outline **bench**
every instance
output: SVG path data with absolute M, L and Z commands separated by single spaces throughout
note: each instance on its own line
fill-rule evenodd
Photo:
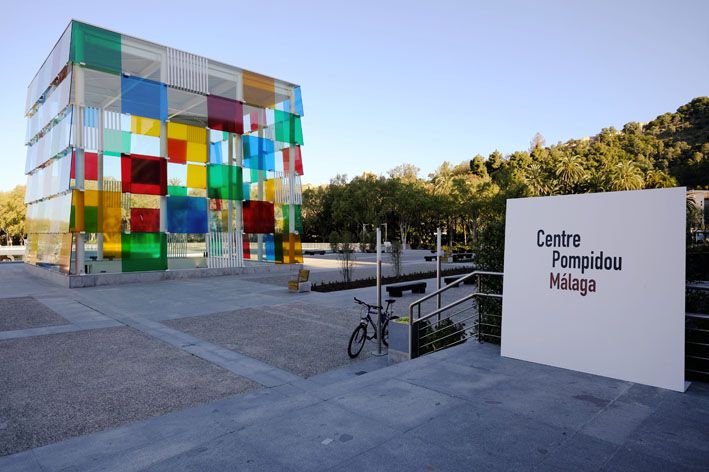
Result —
M 427 284 L 426 282 L 414 281 L 412 282 L 408 282 L 390 285 L 385 288 L 390 297 L 403 297 L 403 291 L 411 290 L 413 294 L 414 293 L 425 293 Z
M 304 250 L 303 253 L 305 255 L 325 255 L 326 251 L 324 250 Z
M 450 285 L 451 284 L 456 280 L 460 278 L 466 274 L 461 274 L 463 275 L 444 277 L 444 281 L 446 285 Z M 475 283 L 475 279 L 471 277 L 472 278 L 466 279 L 463 283 L 463 284 L 470 285 L 474 285 Z M 460 286 L 459 282 L 456 286 Z
M 454 253 L 452 256 L 452 262 L 472 262 L 473 260 L 473 254 L 471 253 Z
M 288 289 L 290 293 L 311 292 L 311 283 L 309 280 L 309 276 L 310 270 L 301 269 L 298 273 L 298 278 L 293 280 L 288 280 Z

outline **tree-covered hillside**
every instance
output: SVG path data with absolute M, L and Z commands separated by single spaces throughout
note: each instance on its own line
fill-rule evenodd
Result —
M 346 231 L 363 240 L 375 225 L 387 223 L 390 239 L 397 238 L 415 245 L 429 245 L 436 226 L 448 228 L 448 244 L 470 245 L 483 243 L 477 238 L 482 230 L 503 224 L 505 199 L 515 197 L 683 186 L 709 189 L 709 97 L 699 97 L 682 106 L 674 113 L 665 113 L 645 125 L 635 122 L 627 123 L 622 129 L 604 128 L 597 135 L 546 146 L 542 135 L 535 136 L 528 150 L 521 150 L 505 156 L 496 151 L 486 157 L 479 155 L 457 165 L 445 161 L 445 156 L 437 156 L 443 163 L 427 178 L 421 178 L 415 166 L 404 164 L 390 171 L 387 177 L 364 174 L 351 180 L 339 175 L 328 185 L 304 191 L 303 220 L 306 241 L 327 241 L 331 233 Z

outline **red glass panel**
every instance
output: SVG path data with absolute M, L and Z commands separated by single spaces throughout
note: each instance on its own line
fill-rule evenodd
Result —
M 243 134 L 243 106 L 240 102 L 212 95 L 207 96 L 208 112 L 208 125 L 210 129 L 225 131 L 239 134 Z
M 250 117 L 250 123 L 251 131 L 258 131 L 259 127 L 259 112 L 257 111 L 252 111 L 249 113 Z
M 290 165 L 290 153 L 294 148 L 294 164 L 295 164 L 294 168 L 297 175 L 303 175 L 303 170 L 301 150 L 300 146 L 296 146 L 292 148 L 283 148 L 283 163 L 284 173 L 287 174 L 289 173 Z
M 250 257 L 250 242 L 247 234 L 243 234 L 243 258 L 245 259 L 249 259 Z
M 128 192 L 138 194 L 163 195 L 167 195 L 167 161 L 162 158 L 132 154 L 132 155 L 122 155 L 122 183 L 123 192 Z
M 97 153 L 84 152 L 84 176 L 85 180 L 98 180 L 98 172 Z M 75 159 L 76 153 L 75 150 L 72 154 L 71 174 L 70 178 L 75 180 Z
M 187 151 L 187 141 L 176 139 L 168 138 L 168 155 L 170 162 L 181 163 L 186 163 Z
M 275 233 L 274 208 L 273 203 L 260 201 L 245 201 L 243 204 L 243 223 L 244 232 L 249 233 Z
M 140 208 L 131 208 L 131 232 L 160 232 L 160 209 Z

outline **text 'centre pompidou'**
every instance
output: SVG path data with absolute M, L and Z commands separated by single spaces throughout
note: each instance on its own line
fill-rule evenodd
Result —
M 303 110 L 299 86 L 73 20 L 29 86 L 27 101 L 27 262 L 70 274 L 245 266 L 250 264 L 302 262 L 300 236 L 302 232 L 301 215 L 302 136 L 301 119 Z

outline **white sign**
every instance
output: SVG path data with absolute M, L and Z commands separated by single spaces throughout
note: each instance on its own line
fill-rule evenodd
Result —
M 501 354 L 505 356 L 684 392 L 685 290 L 685 188 L 662 189 L 517 199 L 507 200 Z

